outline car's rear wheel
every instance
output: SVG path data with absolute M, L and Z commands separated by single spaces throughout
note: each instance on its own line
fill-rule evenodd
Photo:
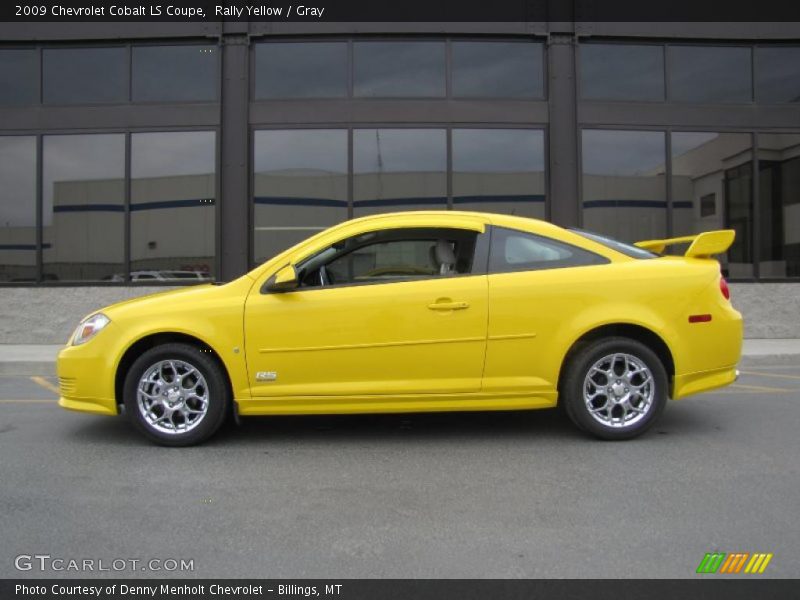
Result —
M 610 440 L 630 439 L 643 433 L 653 425 L 665 408 L 668 395 L 668 380 L 665 368 L 656 354 L 642 343 L 632 339 L 615 337 L 603 339 L 587 344 L 576 353 L 569 362 L 561 388 L 562 401 L 569 417 L 578 427 L 599 438 Z
M 172 343 L 157 346 L 148 350 L 133 363 L 127 374 L 124 385 L 124 402 L 127 414 L 136 428 L 153 441 L 166 446 L 186 446 L 200 443 L 215 433 L 224 420 L 229 399 L 228 389 L 223 371 L 210 354 L 188 344 Z

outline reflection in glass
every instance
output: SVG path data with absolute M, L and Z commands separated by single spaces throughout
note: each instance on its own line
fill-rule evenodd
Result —
M 453 75 L 453 96 L 461 97 L 543 98 L 543 47 L 542 43 L 520 42 L 452 42 Z
M 800 277 L 800 134 L 763 134 L 758 135 L 760 230 L 760 256 L 759 275 L 763 278 Z
M 720 103 L 744 103 L 752 101 L 752 79 L 751 48 L 747 47 L 681 46 L 673 46 L 669 48 L 670 54 L 670 95 L 672 100 L 695 102 Z
M 305 98 L 316 97 L 323 98 L 344 97 L 347 93 L 347 43 L 340 42 L 280 43 L 270 42 L 255 45 L 255 99 L 288 98 Z
M 600 233 L 628 242 L 666 237 L 665 141 L 663 132 L 642 131 L 582 130 L 582 141 L 583 191 L 582 195 L 583 229 Z
M 35 281 L 36 277 L 36 139 L 32 136 L 0 136 L 0 281 Z
M 358 129 L 353 132 L 354 144 L 354 216 L 403 210 L 445 209 L 447 205 L 446 160 L 446 134 L 444 129 Z
M 752 146 L 750 133 L 674 132 L 671 138 L 672 160 L 673 234 L 681 236 L 731 227 L 737 230 L 736 239 L 728 255 L 722 258 L 723 265 L 731 277 L 749 277 L 753 275 L 752 263 L 753 215 L 751 177 Z
M 0 105 L 21 105 L 38 103 L 38 83 L 39 75 L 37 51 L 32 49 L 5 49 L 0 51 Z
M 346 130 L 264 130 L 255 132 L 254 153 L 254 217 L 255 221 L 254 242 L 254 258 L 256 263 L 260 263 L 308 237 L 347 218 L 347 167 L 348 159 Z
M 174 280 L 188 278 L 191 273 L 200 273 L 199 277 L 208 278 L 214 276 L 216 169 L 215 133 L 208 131 L 195 132 L 158 132 L 131 134 L 131 274 L 134 279 L 142 279 L 149 274 L 160 280 Z
M 659 45 L 607 44 L 582 44 L 579 49 L 580 57 L 581 96 L 586 99 L 660 101 L 664 99 L 664 47 Z
M 100 134 L 96 135 L 51 135 L 43 137 L 43 275 L 46 280 L 70 280 L 79 281 L 118 278 L 124 271 L 124 198 L 125 140 L 123 134 Z
M 539 218 L 545 218 L 544 139 L 543 132 L 539 130 L 511 129 L 454 129 L 452 133 L 453 162 L 453 208 L 459 210 L 481 210 Z
M 800 103 L 800 47 L 756 47 L 756 101 L 764 103 Z
M 128 71 L 127 48 L 64 48 L 43 50 L 43 98 L 45 103 L 54 104 L 120 103 L 128 101 Z
M 355 42 L 354 47 L 354 95 L 359 97 L 445 97 L 445 42 Z
M 211 45 L 178 45 L 174 46 L 143 46 L 133 47 L 132 66 L 132 98 L 136 102 L 211 101 L 217 99 L 218 69 L 218 57 L 216 47 Z

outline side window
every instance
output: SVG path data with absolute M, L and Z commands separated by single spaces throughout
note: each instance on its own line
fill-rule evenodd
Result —
M 335 244 L 307 260 L 299 267 L 302 287 L 372 283 L 387 281 L 444 277 L 471 273 L 477 233 L 465 230 L 424 228 L 414 228 L 365 233 Z
M 601 256 L 571 245 L 544 237 L 516 230 L 496 227 L 492 230 L 492 239 L 490 252 L 489 273 L 542 270 L 547 269 L 605 264 L 609 261 Z
M 367 280 L 392 279 L 399 277 L 429 277 L 440 274 L 432 254 L 435 242 L 431 240 L 404 240 L 377 243 L 360 248 L 336 259 L 327 265 L 328 274 L 337 282 L 355 282 Z

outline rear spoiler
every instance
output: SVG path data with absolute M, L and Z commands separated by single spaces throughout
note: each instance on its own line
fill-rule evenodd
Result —
M 735 238 L 735 230 L 718 230 L 688 236 L 658 240 L 651 240 L 636 242 L 635 246 L 660 254 L 664 252 L 667 246 L 687 243 L 691 243 L 684 255 L 685 257 L 707 258 L 713 255 L 724 253 L 732 244 Z

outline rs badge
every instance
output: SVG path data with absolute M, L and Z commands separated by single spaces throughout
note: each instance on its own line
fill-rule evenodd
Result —
M 269 382 L 277 380 L 277 372 L 273 371 L 258 371 L 255 377 L 256 381 L 263 382 Z

